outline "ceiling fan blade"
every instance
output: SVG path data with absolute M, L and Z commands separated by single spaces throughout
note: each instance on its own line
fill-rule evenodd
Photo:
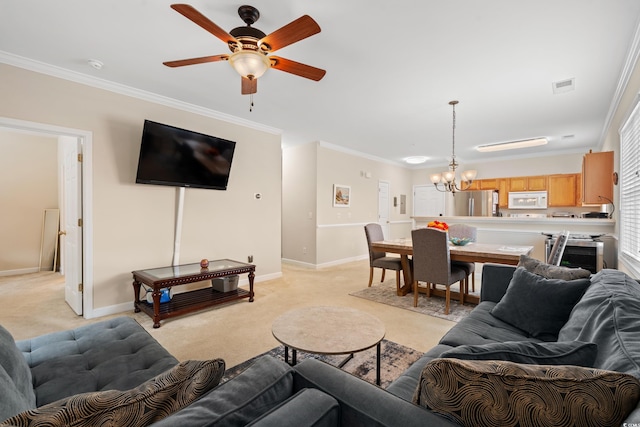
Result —
M 318 81 L 322 79 L 326 73 L 325 70 L 310 66 L 305 64 L 279 57 L 269 56 L 272 64 L 270 67 L 293 74 L 316 81 Z
M 322 30 L 314 19 L 307 15 L 305 15 L 273 32 L 261 39 L 259 44 L 268 46 L 268 51 L 273 52 L 284 47 L 318 33 Z
M 220 55 L 210 56 L 180 60 L 163 62 L 163 64 L 169 67 L 179 67 L 183 66 L 199 64 L 204 63 L 215 62 L 228 59 L 229 55 L 222 54 Z
M 249 79 L 245 77 L 241 77 L 241 94 L 244 95 L 248 95 L 257 93 L 257 79 Z
M 234 43 L 238 43 L 237 39 L 211 21 L 190 5 L 186 4 L 172 4 L 170 7 L 187 18 L 212 34 L 227 44 L 231 42 Z

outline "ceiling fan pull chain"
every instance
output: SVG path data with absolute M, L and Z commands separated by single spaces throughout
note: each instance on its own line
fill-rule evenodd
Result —
M 249 111 L 252 112 L 253 110 L 254 103 L 253 100 L 253 94 L 250 94 L 250 106 Z

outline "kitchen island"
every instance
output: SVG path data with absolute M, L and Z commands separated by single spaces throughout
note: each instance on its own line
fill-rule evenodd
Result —
M 611 219 L 591 218 L 551 218 L 478 217 L 458 216 L 440 216 L 438 217 L 412 217 L 414 228 L 426 227 L 429 222 L 435 220 L 443 221 L 449 224 L 461 223 L 476 227 L 478 232 L 478 242 L 487 243 L 494 243 L 510 245 L 529 245 L 534 247 L 531 256 L 541 260 L 545 260 L 545 241 L 548 237 L 542 233 L 557 233 L 567 229 L 571 234 L 592 235 L 603 235 L 598 238 L 604 242 L 604 258 L 605 266 L 611 268 L 617 268 L 617 240 L 614 236 L 615 226 L 615 220 Z

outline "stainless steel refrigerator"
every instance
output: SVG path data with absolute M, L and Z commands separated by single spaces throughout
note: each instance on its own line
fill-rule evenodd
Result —
M 453 203 L 454 209 L 453 214 L 456 216 L 499 216 L 499 194 L 497 190 L 483 190 L 481 191 L 468 191 L 456 192 L 453 196 Z

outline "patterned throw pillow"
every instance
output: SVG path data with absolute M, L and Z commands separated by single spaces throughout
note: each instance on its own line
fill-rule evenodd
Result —
M 426 365 L 422 372 L 418 387 L 414 395 L 414 402 L 465 426 L 509 426 L 528 425 L 591 426 L 620 425 L 636 406 L 640 397 L 640 381 L 631 375 L 617 372 L 570 366 L 525 365 L 501 361 L 468 361 L 453 359 L 435 359 Z
M 149 425 L 189 405 L 218 384 L 225 370 L 225 362 L 221 359 L 205 361 L 186 361 L 163 373 L 133 389 L 124 391 L 112 390 L 79 394 L 48 404 L 36 409 L 23 412 L 0 423 L 0 427 L 11 427 L 45 425 L 50 427 L 61 426 L 85 426 L 108 425 L 132 427 Z

